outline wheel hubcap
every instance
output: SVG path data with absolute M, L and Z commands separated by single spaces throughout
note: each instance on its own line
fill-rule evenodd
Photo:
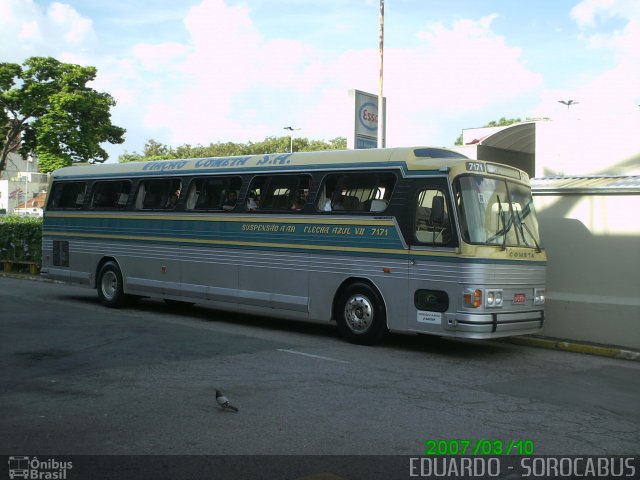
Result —
M 372 323 L 374 315 L 373 310 L 373 306 L 369 299 L 361 295 L 353 295 L 346 303 L 344 311 L 344 316 L 347 325 L 354 333 L 362 333 L 368 330 Z
M 116 275 L 112 271 L 108 271 L 103 274 L 101 284 L 102 293 L 106 299 L 111 300 L 113 299 L 118 287 Z

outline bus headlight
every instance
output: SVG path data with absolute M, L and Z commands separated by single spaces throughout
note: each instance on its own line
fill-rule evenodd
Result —
M 546 289 L 544 288 L 535 288 L 534 291 L 534 305 L 544 305 L 546 300 Z
M 490 289 L 486 291 L 486 307 L 490 308 L 501 307 L 503 306 L 503 289 Z
M 472 290 L 474 289 L 466 289 L 463 293 L 463 302 L 466 307 L 473 308 L 479 308 L 482 304 L 482 290 L 478 289 Z

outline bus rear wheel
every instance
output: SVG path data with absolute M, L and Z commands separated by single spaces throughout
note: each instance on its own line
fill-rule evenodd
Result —
M 359 282 L 350 285 L 341 292 L 337 304 L 336 317 L 338 329 L 342 336 L 351 343 L 363 345 L 370 345 L 380 342 L 388 332 L 386 321 L 386 312 L 384 304 L 378 292 L 367 283 Z
M 107 261 L 101 268 L 98 275 L 97 288 L 98 296 L 101 303 L 106 306 L 112 308 L 116 308 L 124 306 L 127 300 L 123 287 L 123 279 L 121 271 L 116 262 L 112 261 Z

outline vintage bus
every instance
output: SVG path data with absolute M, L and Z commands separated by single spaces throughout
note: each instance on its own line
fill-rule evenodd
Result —
M 336 322 L 339 332 L 351 343 L 376 344 L 390 331 L 483 339 L 540 332 L 544 319 L 546 255 L 541 246 L 527 173 L 501 164 L 473 160 L 447 149 L 417 147 L 191 159 L 67 167 L 53 172 L 43 226 L 43 276 L 96 288 L 101 303 L 108 307 L 123 307 L 131 298 L 154 297 L 170 302 L 205 302 L 219 310 L 316 322 Z

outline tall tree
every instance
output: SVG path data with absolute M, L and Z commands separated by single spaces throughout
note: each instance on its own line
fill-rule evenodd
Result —
M 96 91 L 86 85 L 96 77 L 96 68 L 63 63 L 51 57 L 31 57 L 21 65 L 10 63 L 0 63 L 0 134 L 0 172 L 4 171 L 8 153 L 18 148 L 24 157 L 33 152 L 38 156 L 40 170 L 45 172 L 80 161 L 104 162 L 109 156 L 100 144 L 104 142 L 115 144 L 123 143 L 125 130 L 112 124 L 110 110 L 115 104 L 113 97 L 107 93 Z

